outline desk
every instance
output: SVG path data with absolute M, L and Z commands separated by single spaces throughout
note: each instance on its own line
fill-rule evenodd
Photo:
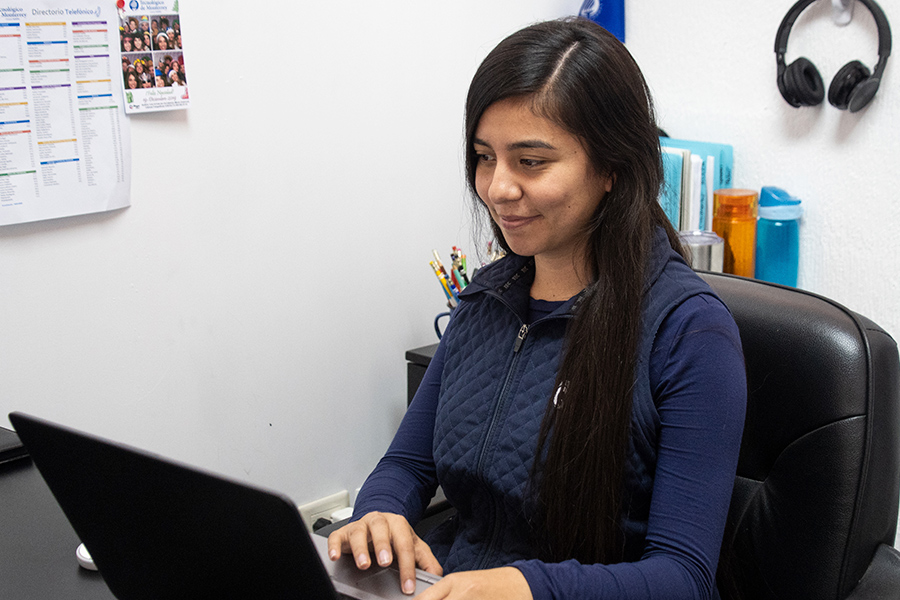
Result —
M 30 459 L 24 458 L 0 466 L 0 597 L 11 600 L 55 600 L 60 599 L 95 600 L 115 600 L 99 573 L 85 570 L 78 565 L 75 555 L 79 540 L 49 489 Z

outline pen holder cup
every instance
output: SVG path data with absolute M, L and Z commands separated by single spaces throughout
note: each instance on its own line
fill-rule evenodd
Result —
M 440 320 L 445 317 L 449 320 L 451 313 L 450 311 L 440 313 L 435 317 L 434 322 L 434 329 L 439 341 L 442 337 L 443 333 L 440 326 Z

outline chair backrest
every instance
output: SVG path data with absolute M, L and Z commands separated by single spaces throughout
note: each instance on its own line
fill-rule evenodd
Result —
M 723 549 L 723 559 L 731 556 L 728 567 L 743 598 L 845 599 L 862 577 L 880 544 L 894 545 L 900 489 L 900 362 L 895 341 L 874 323 L 828 299 L 796 289 L 720 274 L 700 273 L 731 310 L 740 330 L 748 376 L 748 409 L 739 462 Z

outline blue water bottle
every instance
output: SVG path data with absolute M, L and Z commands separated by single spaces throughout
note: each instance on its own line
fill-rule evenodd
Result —
M 757 224 L 755 278 L 784 285 L 795 287 L 797 282 L 799 255 L 799 223 L 802 213 L 801 200 L 776 187 L 767 186 L 762 188 L 759 200 L 759 219 Z

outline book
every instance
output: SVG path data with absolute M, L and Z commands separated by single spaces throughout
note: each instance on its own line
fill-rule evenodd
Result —
M 690 152 L 691 156 L 697 156 L 702 162 L 699 177 L 700 181 L 696 183 L 700 195 L 698 211 L 692 212 L 688 207 L 688 220 L 680 219 L 678 230 L 711 230 L 712 223 L 713 195 L 714 190 L 731 188 L 733 184 L 733 147 L 727 144 L 660 137 L 661 146 L 668 149 L 679 149 Z M 689 201 L 690 192 L 682 197 L 682 202 Z M 695 172 L 689 170 L 692 180 Z M 692 189 L 689 182 L 687 189 Z
M 686 185 L 689 185 L 690 177 L 690 151 L 678 148 L 662 147 L 662 155 L 664 171 L 664 180 L 659 201 L 665 213 L 676 230 L 680 229 L 683 199 L 686 195 Z
M 680 225 L 680 230 L 689 231 L 699 230 L 703 228 L 702 221 L 704 221 L 703 214 L 702 191 L 704 187 L 703 173 L 704 161 L 700 156 L 691 153 L 690 158 L 690 164 L 688 194 L 683 198 Z

